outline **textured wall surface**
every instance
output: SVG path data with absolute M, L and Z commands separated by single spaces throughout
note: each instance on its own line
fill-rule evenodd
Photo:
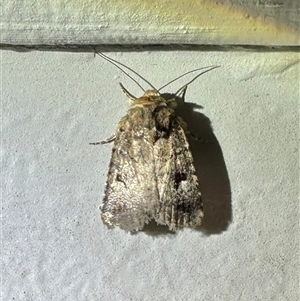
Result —
M 299 128 L 299 53 L 201 52 L 148 52 L 110 53 L 110 56 L 130 66 L 158 86 L 189 70 L 210 65 L 222 65 L 217 69 L 204 75 L 189 86 L 186 97 L 187 102 L 203 106 L 203 110 L 192 112 L 189 104 L 183 112 L 193 133 L 207 139 L 206 143 L 191 140 L 191 147 L 202 189 L 205 212 L 203 227 L 199 230 L 186 229 L 173 234 L 153 225 L 135 235 L 117 229 L 109 230 L 102 224 L 98 208 L 101 202 L 112 145 L 92 146 L 88 143 L 107 138 L 114 132 L 116 124 L 127 110 L 126 100 L 118 85 L 119 80 L 135 95 L 141 95 L 139 88 L 116 68 L 92 53 L 73 53 L 39 52 L 21 53 L 2 51 L 1 69 L 2 133 L 2 217 L 3 231 L 2 246 L 3 300 L 214 300 L 226 301 L 241 300 L 298 300 L 299 218 L 298 150 Z M 174 92 L 189 79 L 184 78 L 168 87 L 167 91 Z
M 198 0 L 154 0 L 150 1 L 140 0 L 116 0 L 112 1 L 100 0 L 12 0 L 3 2 L 1 13 L 1 43 L 19 45 L 56 45 L 75 44 L 79 45 L 94 44 L 191 44 L 205 45 L 209 44 L 258 45 L 280 46 L 285 45 L 299 45 L 299 21 L 300 15 L 299 0 L 258 0 L 254 1 L 240 0 L 220 0 L 216 1 Z

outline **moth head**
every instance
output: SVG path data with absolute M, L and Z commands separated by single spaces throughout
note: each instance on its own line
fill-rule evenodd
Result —
M 177 103 L 178 99 L 184 100 L 184 96 L 187 88 L 187 86 L 185 86 L 178 91 L 177 94 L 161 94 L 159 91 L 155 90 L 146 90 L 142 96 L 140 97 L 136 97 L 129 92 L 121 83 L 119 83 L 124 94 L 128 97 L 130 106 L 145 106 L 154 104 L 157 105 L 161 105 L 166 106 L 172 109 L 174 109 L 177 107 Z
M 157 101 L 161 100 L 165 102 L 164 98 L 163 100 L 160 93 L 156 90 L 149 90 L 145 91 L 142 97 L 137 97 L 133 95 L 120 83 L 119 83 L 122 90 L 124 94 L 128 97 L 129 101 L 129 104 L 132 105 L 143 104 L 147 100 L 151 102 L 151 100 L 156 101 Z
M 149 90 L 145 91 L 143 96 L 146 97 L 160 97 L 161 95 L 158 91 L 154 90 Z

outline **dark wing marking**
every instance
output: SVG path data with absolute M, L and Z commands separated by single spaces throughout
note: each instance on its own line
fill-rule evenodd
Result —
M 201 198 L 201 194 L 198 181 L 193 163 L 193 160 L 185 133 L 178 118 L 174 116 L 168 139 L 161 138 L 154 144 L 154 154 L 158 187 L 160 199 L 154 217 L 157 223 L 169 226 L 169 230 L 175 230 L 182 227 L 196 227 L 200 225 L 203 217 L 203 206 Z

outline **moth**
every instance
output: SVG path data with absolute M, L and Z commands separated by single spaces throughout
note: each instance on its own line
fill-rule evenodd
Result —
M 133 232 L 143 229 L 144 225 L 153 220 L 158 224 L 168 226 L 169 230 L 174 231 L 183 227 L 190 227 L 195 228 L 201 225 L 203 217 L 203 205 L 200 188 L 187 138 L 188 132 L 186 123 L 174 113 L 177 103 L 176 96 L 184 100 L 185 93 L 188 85 L 202 74 L 219 66 L 215 66 L 199 74 L 191 81 L 178 90 L 171 99 L 164 98 L 159 91 L 167 85 L 157 89 L 133 70 L 101 53 L 96 53 L 109 61 L 129 76 L 143 89 L 130 75 L 116 64 L 119 64 L 133 72 L 150 85 L 152 89 L 145 91 L 141 97 L 136 97 L 127 91 L 120 82 L 121 89 L 129 99 L 130 108 L 127 113 L 118 124 L 115 134 L 105 141 L 90 144 L 102 144 L 114 142 L 110 162 L 103 201 L 100 207 L 102 220 L 110 228 L 117 226 L 124 230 Z M 183 74 L 180 78 L 188 73 L 204 68 L 200 68 Z

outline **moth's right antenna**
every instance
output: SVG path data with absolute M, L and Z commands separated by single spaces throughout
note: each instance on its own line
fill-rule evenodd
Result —
M 209 70 L 212 70 L 214 68 L 211 67 L 218 67 L 216 66 L 206 66 L 208 67 L 203 67 L 192 70 L 185 73 L 177 77 L 166 84 L 158 89 L 158 91 L 159 91 L 166 87 L 172 83 L 185 76 L 191 73 L 205 69 L 209 68 L 212 68 L 212 69 Z
M 219 66 L 214 66 L 209 69 L 202 72 L 196 76 L 190 81 L 186 84 L 181 87 L 175 94 L 176 95 L 180 92 L 181 92 L 184 87 L 186 87 L 194 81 L 199 77 L 204 74 L 212 70 L 221 67 Z
M 95 51 L 98 55 L 108 61 L 120 70 L 130 78 L 145 92 L 145 89 L 131 76 L 119 66 L 118 65 L 118 64 L 131 71 L 132 72 L 145 82 L 153 89 L 158 92 L 158 91 L 150 82 L 140 75 L 135 71 L 129 67 L 107 56 L 100 52 L 96 51 Z

